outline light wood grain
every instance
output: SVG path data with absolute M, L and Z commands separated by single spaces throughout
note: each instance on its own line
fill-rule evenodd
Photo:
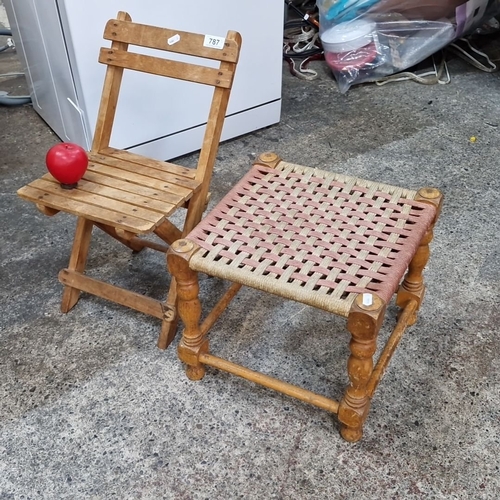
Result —
M 105 29 L 103 38 L 113 41 L 124 42 L 131 44 L 155 49 L 162 50 L 209 59 L 237 63 L 239 55 L 239 45 L 232 36 L 227 36 L 225 42 L 223 49 L 217 49 L 204 46 L 205 35 L 170 29 L 166 28 L 154 27 L 137 23 L 133 23 L 116 20 L 110 20 L 107 24 Z M 175 36 L 178 41 L 173 44 L 167 43 Z M 214 32 L 209 35 L 216 35 Z
M 200 380 L 206 375 L 206 365 L 227 372 L 336 414 L 340 423 L 340 433 L 345 440 L 352 442 L 360 440 L 363 435 L 363 427 L 368 415 L 372 398 L 407 327 L 415 322 L 416 314 L 423 298 L 423 270 L 428 260 L 434 225 L 440 212 L 443 197 L 438 191 L 429 188 L 408 194 L 408 198 L 433 205 L 434 210 L 429 210 L 421 228 L 420 236 L 410 245 L 407 240 L 407 252 L 415 256 L 410 260 L 403 256 L 399 280 L 405 267 L 409 268 L 397 294 L 397 304 L 402 308 L 397 324 L 384 344 L 376 363 L 374 357 L 377 350 L 377 341 L 386 311 L 386 301 L 367 287 L 366 293 L 357 293 L 347 316 L 347 328 L 351 335 L 349 346 L 350 354 L 347 364 L 348 385 L 340 402 L 214 355 L 210 352 L 209 331 L 228 306 L 243 284 L 262 292 L 267 289 L 259 282 L 246 279 L 242 264 L 231 277 L 233 284 L 200 323 L 202 306 L 199 295 L 198 272 L 203 272 L 220 279 L 226 279 L 230 259 L 226 254 L 215 250 L 219 242 L 211 242 L 210 237 L 204 238 L 199 235 L 210 230 L 213 219 L 224 219 L 220 211 L 216 210 L 198 228 L 197 232 L 175 242 L 167 252 L 168 267 L 177 282 L 178 312 L 184 328 L 178 351 L 179 358 L 186 366 L 186 374 L 192 380 Z M 262 198 L 249 196 L 246 201 L 238 200 L 239 209 L 250 214 L 257 207 L 262 210 L 263 203 Z M 256 164 L 277 169 L 281 161 L 275 153 L 260 156 Z M 212 230 L 223 239 L 237 241 L 231 236 L 235 224 L 231 221 L 232 229 L 225 229 L 221 223 Z M 290 298 L 283 285 L 278 284 L 269 292 L 281 297 Z M 231 208 L 230 200 L 234 191 L 220 203 Z M 293 254 L 293 244 L 281 250 Z M 236 357 L 238 341 L 234 341 Z M 334 313 L 344 316 L 341 310 Z M 306 174 L 302 180 L 306 184 Z M 297 297 L 296 301 L 305 303 Z
M 189 168 L 165 161 L 161 161 L 133 153 L 129 151 L 121 150 L 110 147 L 109 148 L 105 148 L 99 151 L 99 156 L 108 156 L 121 161 L 125 161 L 129 163 L 134 163 L 138 165 L 144 165 L 149 167 L 156 168 L 162 171 L 189 178 L 194 180 L 196 172 L 195 169 Z M 94 159 L 91 154 L 90 159 Z M 98 161 L 96 156 L 95 161 Z
M 229 88 L 232 82 L 233 74 L 229 72 L 203 66 L 177 61 L 169 61 L 156 57 L 133 53 L 123 50 L 100 48 L 99 62 L 119 68 L 124 68 L 160 76 L 225 88 Z
M 77 304 L 81 290 L 156 317 L 162 320 L 161 333 L 158 338 L 158 346 L 165 349 L 174 337 L 177 323 L 177 291 L 175 279 L 171 279 L 166 301 L 148 298 L 134 292 L 85 275 L 86 263 L 94 225 L 136 253 L 147 247 L 162 252 L 199 222 L 206 207 L 210 182 L 240 50 L 241 38 L 236 32 L 228 32 L 222 50 L 204 47 L 204 35 L 133 23 L 127 12 L 119 12 L 116 18 L 107 23 L 103 37 L 112 41 L 110 48 L 101 48 L 98 59 L 107 66 L 87 171 L 75 189 L 64 189 L 49 173 L 18 190 L 19 197 L 34 203 L 42 213 L 52 216 L 60 211 L 75 215 L 78 219 L 69 266 L 58 275 L 64 287 L 61 309 L 65 313 Z M 215 86 L 199 162 L 196 169 L 143 156 L 113 147 L 110 143 L 125 69 Z M 180 229 L 167 219 L 179 209 L 187 209 L 184 226 Z M 128 51 L 130 45 L 161 50 L 157 56 Z M 169 52 L 193 56 L 193 63 L 180 62 L 177 55 L 169 57 Z M 169 43 L 167 39 L 177 34 L 177 43 Z M 218 68 L 213 67 L 213 60 L 221 61 Z

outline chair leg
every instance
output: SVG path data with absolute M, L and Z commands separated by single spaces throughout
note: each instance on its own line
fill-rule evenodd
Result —
M 408 269 L 407 273 L 397 293 L 396 303 L 402 310 L 411 299 L 417 301 L 417 307 L 408 321 L 408 325 L 412 325 L 417 321 L 418 311 L 424 298 L 425 288 L 423 276 L 423 271 L 428 262 L 430 255 L 430 244 L 433 238 L 433 229 L 439 215 L 442 202 L 442 195 L 438 190 L 431 188 L 425 188 L 418 191 L 417 200 L 429 203 L 434 204 L 437 209 L 435 218 L 431 226 L 420 242 L 419 248 L 410 263 Z
M 397 293 L 396 303 L 402 310 L 410 300 L 414 300 L 418 303 L 414 312 L 408 320 L 408 325 L 413 325 L 417 321 L 418 311 L 424 298 L 425 290 L 423 275 L 423 271 L 429 259 L 430 255 L 429 243 L 432 241 L 433 236 L 432 231 L 428 231 L 424 236 L 416 253 L 409 265 L 407 273 Z
M 69 270 L 83 273 L 85 268 L 91 239 L 93 224 L 90 220 L 80 217 L 79 216 L 77 223 L 74 241 L 68 267 Z M 64 288 L 61 306 L 61 311 L 66 314 L 78 301 L 80 294 L 80 290 L 66 285 Z
M 182 232 L 172 223 L 167 219 L 165 221 L 156 228 L 155 227 L 154 233 L 167 244 L 170 245 L 175 241 L 182 237 Z
M 126 246 L 136 253 L 142 251 L 145 246 L 136 238 L 131 238 L 133 239 L 128 240 L 124 238 L 119 235 L 114 227 L 103 224 L 97 223 L 95 225 L 104 232 Z
M 360 294 L 353 305 L 349 314 L 347 326 L 351 334 L 350 348 L 351 354 L 347 363 L 350 383 L 342 400 L 339 405 L 338 418 L 341 424 L 341 434 L 344 439 L 351 442 L 359 441 L 363 434 L 363 424 L 369 411 L 370 399 L 368 392 L 368 383 L 373 371 L 373 356 L 376 350 L 376 344 L 378 333 L 384 317 L 386 306 L 385 302 L 376 295 L 369 294 L 371 298 L 371 305 L 364 304 L 363 298 L 364 294 Z
M 187 207 L 187 211 L 183 228 L 181 237 L 183 238 L 201 221 L 206 205 L 207 193 L 200 190 L 199 192 L 195 193 L 191 199 L 190 199 Z
M 175 337 L 178 323 L 177 306 L 177 286 L 175 278 L 172 276 L 170 287 L 166 302 L 163 305 L 163 317 L 161 331 L 158 339 L 157 346 L 160 349 L 164 350 L 168 347 Z
M 200 328 L 201 306 L 198 296 L 199 288 L 197 272 L 190 269 L 189 260 L 198 247 L 189 240 L 182 239 L 173 243 L 167 254 L 168 267 L 177 284 L 177 311 L 185 326 L 178 349 L 178 358 L 187 365 L 186 374 L 190 380 L 201 380 L 205 374 L 205 367 L 199 360 L 200 353 L 208 353 L 208 340 L 202 333 Z

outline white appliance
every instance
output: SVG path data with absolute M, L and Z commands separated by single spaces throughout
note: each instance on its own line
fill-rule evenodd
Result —
M 283 35 L 284 4 L 283 0 L 132 0 L 4 0 L 19 57 L 24 65 L 34 108 L 63 141 L 75 142 L 90 149 L 104 76 L 105 67 L 97 62 L 99 48 L 110 44 L 102 36 L 106 20 L 115 17 L 119 10 L 127 11 L 135 22 L 224 37 L 229 29 L 239 31 L 244 39 L 222 138 L 224 140 L 279 122 L 281 107 L 282 41 Z M 112 146 L 163 160 L 174 158 L 200 148 L 209 108 L 211 87 L 130 72 L 124 76 L 121 96 L 111 142 Z

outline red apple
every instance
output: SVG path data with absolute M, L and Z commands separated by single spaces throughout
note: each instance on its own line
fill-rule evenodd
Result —
M 85 173 L 88 165 L 88 157 L 86 151 L 78 145 L 73 143 L 65 142 L 56 145 L 50 148 L 46 155 L 46 165 L 48 170 L 53 177 L 60 182 L 62 187 L 69 189 L 74 188 Z

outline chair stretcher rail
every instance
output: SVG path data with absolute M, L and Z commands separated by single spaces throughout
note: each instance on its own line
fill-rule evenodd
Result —
M 277 379 L 249 369 L 242 366 L 206 353 L 201 353 L 199 357 L 199 361 L 204 364 L 223 370 L 263 386 L 280 392 L 333 413 L 338 413 L 339 402 L 338 402 L 304 389 Z
M 409 319 L 413 313 L 417 310 L 418 305 L 415 300 L 410 300 L 402 312 L 397 323 L 382 352 L 372 373 L 367 385 L 367 392 L 369 397 L 371 398 L 383 376 L 392 356 L 396 349 L 408 325 Z

